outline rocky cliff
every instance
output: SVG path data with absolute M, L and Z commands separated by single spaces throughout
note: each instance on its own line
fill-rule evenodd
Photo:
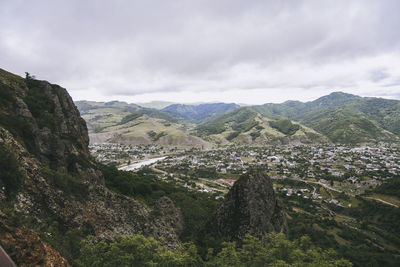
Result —
M 219 234 L 232 240 L 241 241 L 248 233 L 261 239 L 267 232 L 282 232 L 287 234 L 288 230 L 285 214 L 279 201 L 276 199 L 270 178 L 260 169 L 253 169 L 239 178 L 235 183 L 226 196 L 225 200 L 217 212 L 216 219 Z
M 96 163 L 91 159 L 88 149 L 88 134 L 85 122 L 65 89 L 44 81 L 39 81 L 27 75 L 25 79 L 0 69 L 0 162 L 0 208 L 5 211 L 2 217 L 5 221 L 10 213 L 29 218 L 31 228 L 46 230 L 51 225 L 55 225 L 60 233 L 78 232 L 81 236 L 92 235 L 97 237 L 111 239 L 117 234 L 131 234 L 140 232 L 158 238 L 163 237 L 167 245 L 174 246 L 179 243 L 178 234 L 182 226 L 180 212 L 167 197 L 156 202 L 156 209 L 162 207 L 161 216 L 151 216 L 153 209 L 133 199 L 112 192 L 105 187 L 102 174 L 96 167 Z M 29 234 L 24 246 L 24 255 L 31 255 L 37 248 L 37 243 L 29 241 Z M 12 246 L 6 246 L 7 240 L 1 234 L 0 241 L 10 255 L 17 255 Z M 17 264 L 23 264 L 27 257 L 13 257 Z M 0 224 L 1 232 L 13 232 L 4 224 Z

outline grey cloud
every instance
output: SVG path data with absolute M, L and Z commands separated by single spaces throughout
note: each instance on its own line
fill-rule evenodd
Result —
M 315 87 L 353 86 L 363 80 L 377 83 L 389 77 L 392 72 L 396 75 L 398 71 L 393 65 L 367 69 L 357 72 L 355 64 L 347 75 L 340 71 L 350 62 L 392 53 L 397 55 L 400 47 L 400 37 L 398 33 L 400 2 L 395 0 L 377 1 L 250 1 L 228 0 L 214 1 L 210 0 L 198 1 L 105 1 L 66 1 L 21 1 L 3 0 L 0 4 L 0 55 L 2 67 L 21 74 L 26 71 L 36 74 L 39 78 L 65 83 L 71 91 L 90 87 L 96 88 L 99 94 L 110 95 L 124 94 L 129 95 L 157 92 L 240 89 L 297 87 L 311 90 Z M 331 77 L 319 70 L 334 69 Z M 248 74 L 237 73 L 237 69 L 249 69 Z M 308 75 L 308 80 L 302 77 L 304 73 Z
M 391 76 L 387 73 L 386 69 L 377 69 L 370 72 L 370 80 L 374 82 L 378 82 L 383 80 Z

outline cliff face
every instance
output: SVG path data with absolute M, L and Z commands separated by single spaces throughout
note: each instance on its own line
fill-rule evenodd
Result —
M 78 157 L 83 161 L 88 161 L 90 157 L 88 147 L 89 139 L 85 121 L 80 117 L 79 113 L 67 91 L 57 85 L 53 85 L 47 82 L 31 79 L 23 79 L 0 69 L 0 83 L 3 98 L 0 104 L 0 120 L 3 127 L 9 130 L 18 141 L 34 156 L 42 163 L 54 169 L 62 171 L 71 171 L 74 167 L 73 158 Z
M 156 219 L 151 216 L 152 208 L 127 197 L 113 193 L 105 187 L 102 174 L 96 167 L 90 156 L 88 148 L 89 139 L 86 125 L 66 90 L 56 85 L 30 78 L 24 79 L 0 69 L 0 154 L 5 160 L 15 164 L 0 164 L 4 170 L 0 170 L 0 208 L 12 205 L 14 210 L 27 216 L 37 225 L 50 225 L 55 221 L 63 231 L 78 230 L 84 235 L 92 234 L 98 237 L 111 239 L 117 234 L 132 234 L 140 232 L 159 238 L 163 236 L 170 247 L 179 243 L 178 234 L 181 228 L 181 215 L 169 199 L 161 199 L 158 203 L 164 210 Z M 36 247 L 27 241 L 24 251 L 35 251 Z M 22 264 L 24 257 L 15 259 L 17 264 Z M 10 255 L 14 253 L 9 245 L 6 250 Z M 0 224 L 1 231 L 11 231 Z M 0 245 L 7 241 L 0 235 Z
M 216 218 L 218 230 L 221 235 L 237 241 L 242 240 L 248 233 L 261 239 L 267 232 L 282 232 L 287 234 L 288 230 L 286 218 L 281 205 L 276 199 L 270 178 L 260 170 L 253 169 L 239 178 L 235 183 L 226 196 L 225 200 L 217 212 Z

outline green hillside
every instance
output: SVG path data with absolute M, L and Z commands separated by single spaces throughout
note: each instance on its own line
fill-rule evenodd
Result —
M 296 142 L 306 143 L 319 142 L 326 142 L 327 140 L 321 135 L 311 129 L 293 122 L 287 119 L 283 119 L 279 116 L 266 116 L 259 112 L 258 107 L 245 107 L 230 112 L 210 120 L 197 126 L 196 131 L 197 135 L 217 143 L 224 144 L 231 142 L 241 144 L 265 144 L 271 142 L 281 142 L 285 143 Z
M 322 111 L 309 114 L 303 118 L 302 122 L 319 132 L 327 136 L 332 142 L 347 143 L 351 143 L 368 142 L 372 140 L 390 140 L 396 137 L 392 134 L 385 131 L 372 121 L 368 119 L 360 113 L 348 108 L 341 108 L 337 109 Z
M 181 118 L 189 122 L 197 123 L 213 117 L 215 116 L 224 114 L 232 110 L 239 108 L 238 104 L 230 103 L 208 103 L 206 104 L 192 105 L 176 104 L 165 107 L 162 111 L 166 112 L 178 118 Z
M 288 101 L 281 104 L 268 104 L 238 108 L 223 114 L 215 116 L 223 108 L 229 110 L 231 104 L 206 104 L 198 106 L 172 105 L 163 111 L 115 101 L 105 103 L 101 102 L 79 101 L 75 103 L 87 123 L 92 141 L 141 142 L 147 143 L 152 142 L 152 137 L 147 138 L 148 132 L 155 132 L 156 136 L 163 135 L 156 140 L 166 144 L 181 144 L 202 143 L 199 138 L 205 139 L 209 142 L 219 144 L 237 143 L 242 144 L 264 144 L 271 141 L 290 142 L 323 142 L 327 141 L 350 144 L 381 141 L 398 141 L 400 137 L 400 101 L 377 98 L 366 98 L 340 92 L 336 92 L 310 102 Z M 207 111 L 215 115 L 208 118 Z
M 300 126 L 296 124 L 294 124 L 288 119 L 282 119 L 280 120 L 272 121 L 269 123 L 272 128 L 277 129 L 277 130 L 286 135 L 292 135 L 296 133 L 300 128 Z
M 332 142 L 349 143 L 353 143 L 370 142 L 384 140 L 396 141 L 400 136 L 400 101 L 377 98 L 365 98 L 340 92 L 336 92 L 311 102 L 287 101 L 281 104 L 266 104 L 252 107 L 262 114 L 271 117 L 285 117 L 303 124 L 328 137 Z

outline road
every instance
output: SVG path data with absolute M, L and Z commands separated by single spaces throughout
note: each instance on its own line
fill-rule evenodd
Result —
M 118 168 L 120 170 L 129 171 L 141 168 L 142 167 L 148 165 L 150 165 L 158 161 L 164 160 L 167 157 L 165 156 L 162 157 L 154 158 L 141 161 L 125 166 Z
M 364 197 L 364 198 L 369 199 L 371 199 L 382 203 L 385 204 L 398 208 L 399 206 L 389 202 L 383 200 L 378 198 L 372 197 L 366 197 L 368 196 Z
M 312 184 L 316 184 L 321 186 L 329 190 L 334 191 L 340 193 L 344 193 L 347 195 L 355 197 L 352 195 L 343 191 L 333 188 L 323 183 L 319 182 L 315 182 L 302 179 L 286 178 L 274 178 L 277 179 L 289 179 L 299 181 L 301 181 L 312 186 Z M 399 206 L 389 202 L 383 200 L 375 197 L 372 197 L 362 196 L 363 198 L 368 199 L 374 200 L 382 203 L 388 205 L 398 208 Z M 316 189 L 313 185 L 314 190 L 313 195 Z M 328 193 L 332 196 L 328 190 Z

